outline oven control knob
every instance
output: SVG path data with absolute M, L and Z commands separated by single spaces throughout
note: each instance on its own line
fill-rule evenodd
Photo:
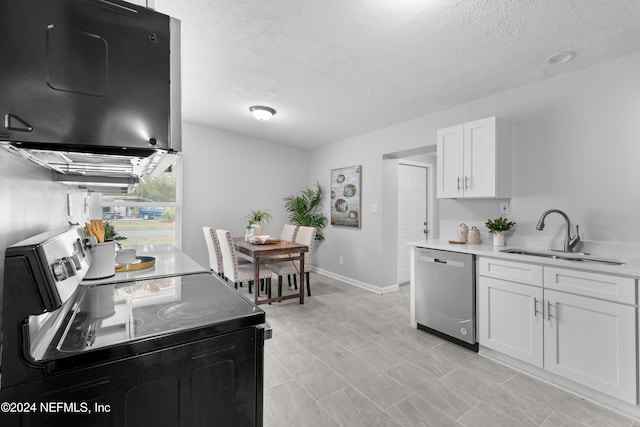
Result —
M 62 281 L 66 279 L 68 277 L 62 260 L 59 260 L 59 261 L 54 264 L 53 264 L 52 268 L 54 276 L 57 281 Z
M 59 260 L 52 265 L 52 268 L 54 276 L 57 281 L 62 281 L 72 276 L 76 275 L 75 263 L 70 257 L 66 257 Z
M 81 261 L 78 255 L 74 255 L 69 258 L 73 264 L 74 268 L 74 270 L 81 270 L 82 268 Z

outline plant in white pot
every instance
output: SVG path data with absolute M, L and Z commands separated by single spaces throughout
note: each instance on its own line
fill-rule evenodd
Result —
M 127 237 L 120 235 L 115 228 L 111 223 L 104 221 L 104 231 L 105 233 L 104 238 L 105 242 L 113 240 L 118 247 L 118 248 L 122 248 L 122 244 L 120 242 L 127 239 Z
M 251 235 L 262 235 L 263 231 L 268 223 L 272 218 L 271 211 L 267 210 L 251 210 L 251 213 L 242 218 L 248 221 L 246 227 L 248 231 L 251 230 Z
M 493 246 L 505 246 L 504 232 L 509 230 L 514 227 L 516 223 L 508 220 L 507 218 L 500 217 L 492 220 L 488 219 L 485 225 L 493 236 Z

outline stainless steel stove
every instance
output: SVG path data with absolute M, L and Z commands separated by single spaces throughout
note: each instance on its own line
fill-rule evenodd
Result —
M 265 313 L 216 276 L 204 272 L 180 275 L 165 275 L 121 282 L 117 280 L 88 284 L 82 280 L 92 262 L 81 228 L 74 226 L 40 235 L 7 248 L 5 259 L 3 347 L 0 382 L 2 399 L 24 399 L 41 402 L 50 399 L 92 399 L 114 409 L 107 414 L 74 414 L 71 420 L 75 425 L 129 425 L 133 419 L 145 419 L 147 425 L 207 425 L 210 416 L 220 421 L 217 425 L 262 425 L 262 378 Z M 45 422 L 49 425 L 64 425 L 70 421 L 68 417 L 49 414 L 2 414 L 0 425 Z M 164 382 L 168 391 L 162 410 L 140 402 L 148 397 L 134 393 Z M 77 391 L 69 384 L 79 384 Z

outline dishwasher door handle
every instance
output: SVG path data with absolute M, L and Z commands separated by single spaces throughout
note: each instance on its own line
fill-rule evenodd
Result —
M 421 261 L 429 263 L 433 263 L 442 264 L 451 267 L 456 267 L 463 268 L 465 267 L 465 263 L 461 261 L 456 261 L 449 259 L 445 259 L 430 257 L 422 255 L 419 257 L 419 261 Z

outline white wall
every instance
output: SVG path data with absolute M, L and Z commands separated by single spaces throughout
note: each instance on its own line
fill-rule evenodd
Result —
M 385 206 L 394 196 L 388 194 L 395 187 L 384 182 L 383 155 L 434 145 L 437 128 L 493 115 L 510 119 L 513 124 L 513 194 L 509 218 L 518 222 L 514 236 L 561 238 L 564 228 L 560 217 L 549 217 L 546 230 L 538 232 L 534 228 L 540 214 L 548 208 L 564 209 L 581 228 L 584 240 L 640 244 L 640 228 L 637 224 L 640 210 L 637 170 L 640 159 L 640 52 L 608 63 L 481 99 L 364 135 L 336 142 L 309 152 L 272 142 L 217 130 L 190 123 L 184 123 L 183 220 L 183 249 L 204 266 L 208 263 L 201 229 L 203 225 L 230 229 L 235 236 L 244 233 L 242 217 L 252 209 L 271 209 L 274 218 L 267 231 L 276 236 L 287 219 L 282 199 L 318 182 L 328 190 L 331 169 L 362 164 L 363 195 L 362 227 L 358 229 L 327 226 L 325 242 L 315 248 L 314 263 L 317 267 L 381 289 L 393 285 L 394 274 L 389 270 L 396 252 L 387 242 L 393 241 L 388 232 L 396 227 L 393 215 L 386 215 L 396 207 Z M 66 224 L 66 186 L 51 181 L 49 172 L 20 160 L 0 149 L 0 257 L 8 245 L 43 231 Z M 487 218 L 499 216 L 499 200 L 441 200 L 439 204 L 440 238 L 453 237 L 460 222 L 478 226 L 485 232 L 483 225 Z M 83 193 L 71 193 L 77 209 L 81 209 Z M 3 266 L 0 262 L 0 291 L 2 287 Z M 369 212 L 372 204 L 378 205 L 378 213 Z M 329 207 L 327 203 L 323 209 L 329 217 Z M 344 257 L 344 264 L 337 263 L 340 256 Z
M 640 228 L 637 224 L 640 212 L 640 202 L 637 172 L 640 155 L 640 58 L 638 53 L 608 63 L 481 99 L 364 135 L 336 142 L 313 151 L 310 175 L 322 177 L 321 184 L 328 185 L 331 168 L 362 164 L 362 229 L 328 226 L 325 240 L 315 259 L 319 268 L 381 288 L 393 285 L 387 266 L 391 264 L 394 253 L 384 249 L 382 237 L 386 229 L 396 225 L 382 218 L 380 202 L 384 199 L 382 178 L 384 154 L 435 144 L 436 129 L 493 115 L 509 119 L 513 125 L 513 189 L 509 218 L 518 222 L 514 236 L 561 238 L 565 229 L 560 216 L 549 216 L 544 232 L 535 231 L 535 225 L 542 211 L 551 208 L 563 209 L 574 223 L 580 224 L 584 240 L 640 243 Z M 460 222 L 478 226 L 485 234 L 484 221 L 500 216 L 499 205 L 502 200 L 439 200 L 440 238 L 455 237 L 455 229 Z M 374 203 L 379 205 L 379 213 L 371 213 L 369 207 Z M 338 263 L 339 255 L 344 257 L 344 265 Z
M 284 207 L 283 198 L 296 193 L 315 183 L 315 178 L 308 173 L 309 161 L 309 152 L 289 146 L 223 131 L 192 123 L 184 122 L 183 127 L 183 226 L 182 249 L 203 266 L 208 267 L 208 258 L 201 226 L 227 229 L 235 236 L 244 236 L 246 222 L 242 218 L 252 210 L 269 209 L 274 217 L 267 227 L 267 233 L 278 237 L 283 225 L 288 222 L 288 215 Z
M 67 220 L 84 221 L 82 214 L 84 210 L 84 193 L 69 191 L 65 185 L 51 181 L 51 172 L 22 160 L 12 155 L 3 149 L 0 150 L 0 307 L 2 307 L 4 279 L 4 257 L 6 248 L 15 243 L 45 231 L 68 224 Z M 77 215 L 67 216 L 67 193 L 71 194 L 73 211 Z

